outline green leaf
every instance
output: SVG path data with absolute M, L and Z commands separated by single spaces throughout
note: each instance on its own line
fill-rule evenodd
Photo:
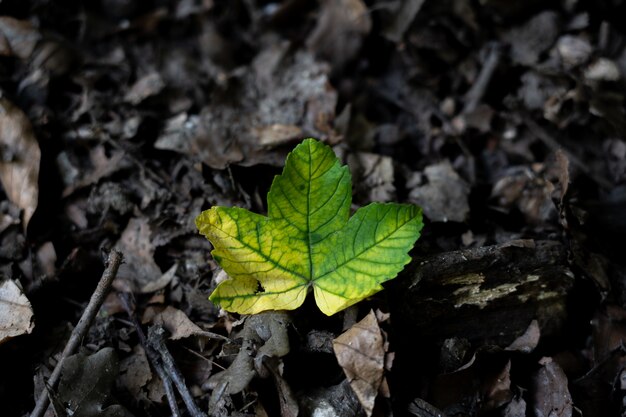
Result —
M 395 277 L 410 260 L 408 253 L 418 238 L 423 225 L 421 209 L 413 205 L 389 203 L 373 203 L 360 209 L 350 218 L 351 194 L 351 177 L 348 167 L 341 165 L 331 148 L 313 139 L 306 139 L 288 155 L 283 173 L 275 177 L 268 195 L 268 217 L 239 208 L 214 207 L 200 214 L 196 219 L 197 228 L 214 244 L 212 255 L 230 277 L 219 285 L 209 298 L 227 311 L 252 314 L 267 310 L 295 309 L 303 303 L 309 287 L 313 288 L 317 305 L 326 315 L 331 315 L 381 290 L 381 283 Z

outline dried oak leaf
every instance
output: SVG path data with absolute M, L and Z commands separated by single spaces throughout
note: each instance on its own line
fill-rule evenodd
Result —
M 155 290 L 155 283 L 160 280 L 163 275 L 159 267 L 154 260 L 154 252 L 155 248 L 151 240 L 151 229 L 147 218 L 142 217 L 131 219 L 116 245 L 117 248 L 124 253 L 125 261 L 120 267 L 116 281 L 116 285 L 131 284 L 131 291 L 138 291 L 142 293 L 150 292 Z
M 10 200 L 24 211 L 23 225 L 25 230 L 37 207 L 39 190 L 38 185 L 41 152 L 30 123 L 26 115 L 9 101 L 0 97 L 0 151 L 1 155 L 0 162 L 0 180 L 7 196 Z
M 0 283 L 0 344 L 14 337 L 24 334 L 30 334 L 34 327 L 33 316 L 33 312 L 29 301 L 14 281 L 10 280 L 6 280 Z
M 164 310 L 154 306 L 149 306 L 146 310 L 142 319 L 144 323 L 149 322 L 162 325 L 170 334 L 170 339 L 175 340 L 192 336 L 207 336 L 208 333 L 191 321 L 185 313 L 168 305 Z
M 60 381 L 55 403 L 64 407 L 65 414 L 75 417 L 128 417 L 132 415 L 122 406 L 113 402 L 111 390 L 118 374 L 118 362 L 115 352 L 112 348 L 105 348 L 91 355 L 80 353 L 70 356 L 65 360 Z
M 372 415 L 376 397 L 383 379 L 385 353 L 383 337 L 374 312 L 370 311 L 367 316 L 333 341 L 333 347 L 337 359 L 368 417 Z

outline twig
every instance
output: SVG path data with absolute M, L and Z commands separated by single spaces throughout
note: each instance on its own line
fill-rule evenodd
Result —
M 185 383 L 184 378 L 176 366 L 174 360 L 166 346 L 164 340 L 164 334 L 165 330 L 159 325 L 152 325 L 148 331 L 148 341 L 160 355 L 163 364 L 165 368 L 179 392 L 188 410 L 193 417 L 206 417 L 206 414 L 203 413 L 196 404 Z
M 137 332 L 140 343 L 143 347 L 149 360 L 163 384 L 170 409 L 173 417 L 180 417 L 181 415 L 180 411 L 176 402 L 175 395 L 171 379 L 165 370 L 159 356 L 149 344 L 145 335 L 130 305 L 129 295 L 125 293 L 118 293 L 118 296 L 122 302 L 124 308 Z
M 59 381 L 63 364 L 67 357 L 73 354 L 86 334 L 101 306 L 117 274 L 118 269 L 123 259 L 123 255 L 116 250 L 112 250 L 108 259 L 108 264 L 92 296 L 77 325 L 73 330 L 60 358 L 50 376 L 47 383 L 50 388 L 54 389 Z M 39 394 L 35 407 L 29 417 L 41 417 L 47 410 L 49 403 L 49 397 L 45 389 Z
M 468 113 L 474 110 L 484 95 L 495 71 L 500 61 L 500 55 L 501 46 L 495 42 L 488 45 L 488 54 L 481 70 L 475 82 L 465 96 L 465 104 L 463 109 L 463 113 Z

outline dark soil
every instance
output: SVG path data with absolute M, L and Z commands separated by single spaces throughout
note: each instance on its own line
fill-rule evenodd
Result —
M 111 291 L 77 352 L 64 363 L 60 386 L 49 389 L 54 404 L 47 415 L 68 416 L 190 415 L 233 416 L 575 416 L 626 416 L 626 348 L 626 41 L 624 1 L 462 1 L 283 0 L 61 1 L 1 1 L 0 7 L 0 331 L 0 415 L 29 415 L 98 282 L 111 249 L 120 250 L 125 257 Z M 421 205 L 426 225 L 412 253 L 413 262 L 381 292 L 333 316 L 323 316 L 310 297 L 298 310 L 243 317 L 223 311 L 207 299 L 222 271 L 210 255 L 211 245 L 195 228 L 194 217 L 213 205 L 240 206 L 263 215 L 272 178 L 280 173 L 287 153 L 308 136 L 327 142 L 353 173 L 353 209 L 377 200 Z M 336 348 L 346 340 L 353 353 Z M 174 400 L 167 402 L 168 383 Z

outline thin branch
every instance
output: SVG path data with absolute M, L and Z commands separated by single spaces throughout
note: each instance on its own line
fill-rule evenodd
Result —
M 73 354 L 88 331 L 106 296 L 116 275 L 123 258 L 122 254 L 116 250 L 112 250 L 108 259 L 108 264 L 92 296 L 77 325 L 73 330 L 60 358 L 47 382 L 50 389 L 55 389 L 59 381 L 64 362 L 68 356 Z M 39 394 L 35 407 L 29 417 L 41 417 L 47 410 L 49 403 L 49 397 L 45 389 Z
M 474 110 L 482 99 L 487 89 L 495 71 L 500 62 L 501 54 L 501 46 L 497 43 L 494 42 L 487 45 L 488 54 L 481 70 L 476 80 L 470 89 L 466 94 L 464 98 L 465 102 L 463 113 L 468 113 Z
M 155 371 L 161 380 L 163 384 L 169 406 L 173 417 L 180 417 L 181 414 L 177 404 L 171 379 L 165 370 L 159 356 L 149 344 L 140 324 L 137 319 L 130 304 L 130 296 L 126 293 L 118 293 L 118 296 L 122 302 L 124 308 L 137 332 L 140 343 L 143 347 L 146 354 Z
M 194 417 L 206 417 L 206 414 L 203 413 L 196 404 L 192 395 L 186 385 L 184 378 L 176 366 L 174 359 L 165 345 L 164 336 L 165 329 L 158 325 L 152 325 L 148 331 L 148 341 L 160 355 L 165 369 L 168 373 L 179 392 L 190 414 Z

